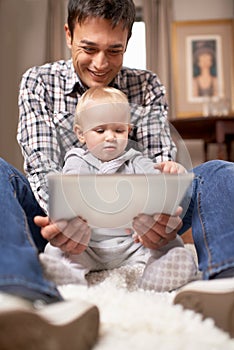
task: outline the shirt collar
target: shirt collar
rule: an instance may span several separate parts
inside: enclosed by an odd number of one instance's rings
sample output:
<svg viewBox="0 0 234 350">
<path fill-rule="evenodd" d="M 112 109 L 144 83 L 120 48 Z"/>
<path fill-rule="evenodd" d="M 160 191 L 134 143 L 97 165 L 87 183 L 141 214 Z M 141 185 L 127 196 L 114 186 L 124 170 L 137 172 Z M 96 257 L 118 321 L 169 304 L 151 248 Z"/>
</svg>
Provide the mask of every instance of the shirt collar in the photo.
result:
<svg viewBox="0 0 234 350">
<path fill-rule="evenodd" d="M 65 78 L 66 82 L 65 89 L 65 95 L 76 96 L 76 95 L 78 92 L 81 96 L 87 89 L 82 83 L 79 77 L 75 71 L 72 60 L 70 59 L 68 62 L 68 72 Z"/>
</svg>

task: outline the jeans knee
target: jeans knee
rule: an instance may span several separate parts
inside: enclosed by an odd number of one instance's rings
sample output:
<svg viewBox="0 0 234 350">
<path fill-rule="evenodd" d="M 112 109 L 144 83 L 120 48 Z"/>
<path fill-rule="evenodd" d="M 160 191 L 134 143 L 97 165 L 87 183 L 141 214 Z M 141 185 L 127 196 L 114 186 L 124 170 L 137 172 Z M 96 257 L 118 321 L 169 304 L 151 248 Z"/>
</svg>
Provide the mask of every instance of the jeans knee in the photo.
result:
<svg viewBox="0 0 234 350">
<path fill-rule="evenodd" d="M 10 168 L 10 164 L 6 162 L 3 158 L 0 158 L 0 177 L 2 178 L 6 176 L 7 175 L 8 175 Z"/>
<path fill-rule="evenodd" d="M 12 165 L 6 161 L 2 158 L 0 158 L 0 175 L 1 183 L 5 181 L 6 179 L 7 181 L 10 179 L 15 178 L 13 177 L 21 178 L 23 181 L 28 183 L 28 182 L 25 176 L 17 169 Z"/>
<path fill-rule="evenodd" d="M 205 176 L 212 177 L 213 174 L 217 175 L 216 176 L 220 174 L 220 171 L 223 175 L 227 174 L 226 175 L 230 176 L 230 172 L 233 171 L 234 171 L 234 163 L 222 160 L 210 160 L 198 166 L 193 169 L 194 173 L 199 176 Z"/>
<path fill-rule="evenodd" d="M 226 165 L 228 162 L 223 160 L 215 159 L 214 160 L 210 160 L 204 163 L 206 166 L 206 163 L 208 167 L 213 168 L 213 167 L 216 168 L 222 167 Z"/>
<path fill-rule="evenodd" d="M 8 167 L 9 165 L 4 159 L 0 157 L 0 166 L 3 167 Z"/>
</svg>

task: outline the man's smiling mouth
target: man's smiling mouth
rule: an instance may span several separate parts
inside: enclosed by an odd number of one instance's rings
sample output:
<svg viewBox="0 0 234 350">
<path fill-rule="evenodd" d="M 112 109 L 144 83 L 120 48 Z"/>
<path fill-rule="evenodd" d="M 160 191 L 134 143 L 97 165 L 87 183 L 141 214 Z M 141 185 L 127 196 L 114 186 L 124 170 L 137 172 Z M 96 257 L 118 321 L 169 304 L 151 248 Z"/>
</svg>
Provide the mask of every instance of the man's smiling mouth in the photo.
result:
<svg viewBox="0 0 234 350">
<path fill-rule="evenodd" d="M 88 70 L 91 74 L 98 77 L 102 77 L 106 76 L 108 72 L 97 72 L 90 70 Z"/>
</svg>

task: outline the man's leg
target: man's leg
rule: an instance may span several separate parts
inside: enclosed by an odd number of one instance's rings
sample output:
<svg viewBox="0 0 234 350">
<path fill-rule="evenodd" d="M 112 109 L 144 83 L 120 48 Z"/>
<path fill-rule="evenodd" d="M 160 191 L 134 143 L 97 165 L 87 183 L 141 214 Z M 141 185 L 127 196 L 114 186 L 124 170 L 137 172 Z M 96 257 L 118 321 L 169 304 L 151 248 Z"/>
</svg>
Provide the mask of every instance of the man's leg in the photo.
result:
<svg viewBox="0 0 234 350">
<path fill-rule="evenodd" d="M 69 301 L 63 301 L 55 285 L 43 277 L 43 272 L 38 259 L 38 250 L 42 251 L 46 242 L 40 235 L 40 231 L 33 223 L 34 215 L 44 215 L 33 195 L 28 182 L 24 176 L 6 162 L 0 158 L 0 202 L 1 206 L 0 225 L 0 326 L 0 347 L 8 350 L 21 349 L 49 350 L 54 348 L 63 350 L 67 345 L 67 338 L 71 349 L 89 350 L 97 340 L 99 325 L 99 312 L 96 306 L 77 299 Z"/>
<path fill-rule="evenodd" d="M 28 182 L 23 175 L 7 163 L 1 159 L 0 162 L 0 203 L 1 207 L 0 224 L 0 237 L 1 241 L 0 250 L 0 290 L 14 294 L 20 295 L 29 299 L 43 299 L 47 302 L 61 299 L 61 298 L 54 284 L 44 279 L 41 267 L 38 258 L 38 249 L 36 243 L 41 251 L 46 242 L 40 236 L 39 231 L 33 223 L 33 216 L 37 214 L 42 215 L 42 211 L 36 201 L 33 195 Z"/>
<path fill-rule="evenodd" d="M 234 232 L 234 163 L 226 162 L 217 160 L 205 163 L 195 168 L 194 172 L 197 178 L 194 180 L 190 204 L 183 220 L 184 226 L 181 233 L 187 229 L 192 223 L 192 229 L 194 241 L 198 256 L 199 266 L 203 273 L 204 281 L 193 282 L 179 290 L 174 300 L 174 304 L 181 304 L 185 309 L 190 309 L 202 314 L 204 318 L 208 317 L 213 318 L 216 325 L 234 337 Z"/>
<path fill-rule="evenodd" d="M 196 177 L 193 183 L 193 187 L 190 205 L 183 219 L 184 226 L 180 233 L 184 231 L 192 224 L 192 233 L 198 256 L 199 263 L 199 267 L 203 274 L 203 279 L 209 279 L 214 277 L 223 271 L 234 267 L 234 204 L 234 163 L 216 160 L 205 163 L 193 169 L 194 173 Z"/>
</svg>

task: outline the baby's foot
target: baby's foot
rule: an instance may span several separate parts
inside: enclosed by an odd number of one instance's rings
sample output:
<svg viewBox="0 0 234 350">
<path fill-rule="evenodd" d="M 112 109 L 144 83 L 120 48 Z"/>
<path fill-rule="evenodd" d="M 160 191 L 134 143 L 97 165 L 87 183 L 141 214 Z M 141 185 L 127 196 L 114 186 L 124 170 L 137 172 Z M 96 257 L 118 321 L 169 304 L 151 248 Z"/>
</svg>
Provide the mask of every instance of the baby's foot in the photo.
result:
<svg viewBox="0 0 234 350">
<path fill-rule="evenodd" d="M 74 264 L 64 257 L 51 256 L 47 254 L 41 253 L 39 256 L 40 262 L 43 268 L 44 276 L 48 279 L 54 282 L 56 285 L 73 284 L 79 283 L 80 284 L 87 285 L 87 282 L 85 278 L 86 269 L 78 269 L 75 264 Z"/>
<path fill-rule="evenodd" d="M 191 251 L 185 248 L 181 247 L 176 247 L 168 251 L 165 255 L 158 259 L 150 257 L 147 263 L 142 276 L 138 284 L 140 288 L 147 290 L 154 290 L 158 292 L 162 292 L 171 291 L 176 289 L 184 285 L 193 280 L 197 279 L 198 269 L 193 255 Z"/>
</svg>

